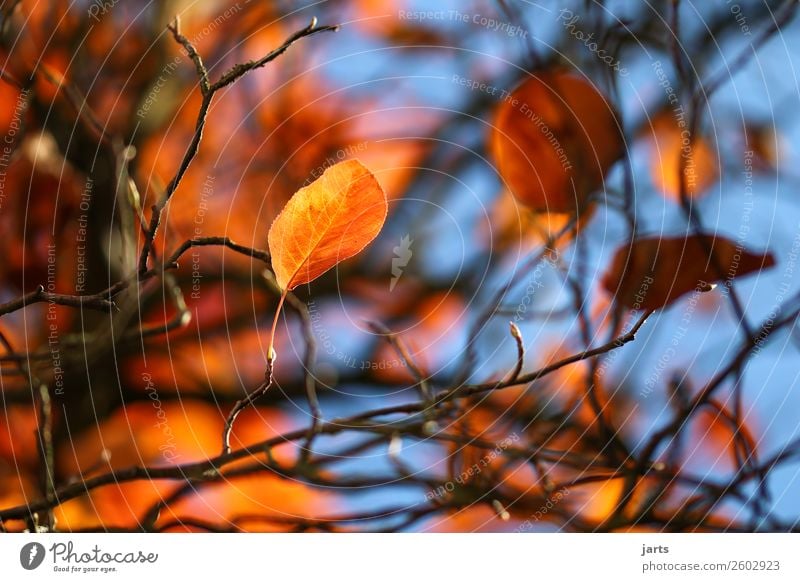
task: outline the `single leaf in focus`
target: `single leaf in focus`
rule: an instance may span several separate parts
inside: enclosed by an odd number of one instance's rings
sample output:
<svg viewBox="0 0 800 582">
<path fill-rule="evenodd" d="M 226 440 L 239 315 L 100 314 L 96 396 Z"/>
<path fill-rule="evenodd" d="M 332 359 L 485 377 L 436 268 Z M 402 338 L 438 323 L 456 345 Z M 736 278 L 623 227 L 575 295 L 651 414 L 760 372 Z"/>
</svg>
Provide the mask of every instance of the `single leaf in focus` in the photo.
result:
<svg viewBox="0 0 800 582">
<path fill-rule="evenodd" d="M 585 209 L 588 196 L 602 185 L 605 173 L 624 153 L 624 143 L 615 113 L 603 95 L 592 84 L 581 78 L 563 71 L 540 73 L 522 82 L 508 97 L 504 98 L 495 112 L 490 145 L 499 173 L 514 196 L 523 204 L 536 211 L 555 213 L 574 213 Z"/>
<path fill-rule="evenodd" d="M 642 238 L 619 248 L 616 252 L 610 268 L 603 280 L 603 287 L 614 295 L 618 303 L 632 309 L 658 309 L 695 290 L 699 292 L 712 290 L 712 283 L 729 280 L 773 266 L 775 261 L 771 253 L 752 253 L 726 238 L 705 234 L 671 238 Z M 716 268 L 709 249 L 720 268 Z"/>
<path fill-rule="evenodd" d="M 297 191 L 274 221 L 267 237 L 276 279 L 281 289 L 289 290 L 313 280 L 346 259 L 355 255 L 377 236 L 384 223 L 388 209 L 386 195 L 374 175 L 357 160 L 348 160 L 330 167 L 315 182 Z"/>
</svg>

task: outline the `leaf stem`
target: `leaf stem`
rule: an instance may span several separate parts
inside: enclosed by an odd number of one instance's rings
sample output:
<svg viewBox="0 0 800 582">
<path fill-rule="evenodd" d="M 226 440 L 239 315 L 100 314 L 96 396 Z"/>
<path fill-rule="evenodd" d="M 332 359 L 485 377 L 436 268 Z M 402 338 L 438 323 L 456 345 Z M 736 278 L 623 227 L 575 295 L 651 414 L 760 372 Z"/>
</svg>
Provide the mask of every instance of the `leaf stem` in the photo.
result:
<svg viewBox="0 0 800 582">
<path fill-rule="evenodd" d="M 274 342 L 278 320 L 284 303 L 288 294 L 288 290 L 283 290 L 280 297 L 275 313 L 271 330 L 267 357 L 270 362 L 275 360 Z"/>
</svg>

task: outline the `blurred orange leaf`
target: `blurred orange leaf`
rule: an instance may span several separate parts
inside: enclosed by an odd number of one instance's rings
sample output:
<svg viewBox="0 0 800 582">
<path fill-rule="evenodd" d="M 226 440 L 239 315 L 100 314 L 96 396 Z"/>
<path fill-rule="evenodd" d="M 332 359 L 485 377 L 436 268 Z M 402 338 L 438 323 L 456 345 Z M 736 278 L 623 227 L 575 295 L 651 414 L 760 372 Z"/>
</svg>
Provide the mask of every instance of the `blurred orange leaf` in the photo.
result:
<svg viewBox="0 0 800 582">
<path fill-rule="evenodd" d="M 542 73 L 526 80 L 504 99 L 496 111 L 491 138 L 491 146 L 499 172 L 516 198 L 532 210 L 559 213 L 572 213 L 584 208 L 588 195 L 602 184 L 605 173 L 623 153 L 623 141 L 614 111 L 600 92 L 585 80 L 564 71 Z"/>
<path fill-rule="evenodd" d="M 691 291 L 708 291 L 712 289 L 711 283 L 741 276 L 773 266 L 775 261 L 771 253 L 750 253 L 741 246 L 725 238 L 705 234 L 673 238 L 644 238 L 619 248 L 603 281 L 604 288 L 615 296 L 617 302 L 633 309 L 656 309 L 666 306 Z"/>
<path fill-rule="evenodd" d="M 290 290 L 302 284 L 310 282 L 342 261 L 358 253 L 378 235 L 389 210 L 386 195 L 374 175 L 357 160 L 349 160 L 330 167 L 312 184 L 299 190 L 289 201 L 270 228 L 268 241 L 277 282 L 282 289 Z"/>
<path fill-rule="evenodd" d="M 655 184 L 664 196 L 680 200 L 681 174 L 683 171 L 686 191 L 690 198 L 704 193 L 718 178 L 717 154 L 713 147 L 705 138 L 698 136 L 690 141 L 688 132 L 682 128 L 671 113 L 662 113 L 653 120 L 653 145 L 651 157 L 651 170 Z"/>
</svg>

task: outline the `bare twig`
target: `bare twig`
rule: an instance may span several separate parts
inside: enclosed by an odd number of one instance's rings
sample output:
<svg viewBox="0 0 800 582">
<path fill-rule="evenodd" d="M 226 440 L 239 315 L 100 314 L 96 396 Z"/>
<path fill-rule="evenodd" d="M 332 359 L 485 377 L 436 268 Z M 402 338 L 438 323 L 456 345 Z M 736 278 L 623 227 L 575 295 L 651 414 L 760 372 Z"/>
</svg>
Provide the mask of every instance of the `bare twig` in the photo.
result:
<svg viewBox="0 0 800 582">
<path fill-rule="evenodd" d="M 230 437 L 233 426 L 239 414 L 248 407 L 254 405 L 267 391 L 271 387 L 273 380 L 272 376 L 274 359 L 268 357 L 267 364 L 267 369 L 265 381 L 243 399 L 237 401 L 228 415 L 224 424 L 222 435 L 222 454 L 225 455 L 231 451 L 230 442 Z"/>
<path fill-rule="evenodd" d="M 221 467 L 253 455 L 255 450 L 268 450 L 273 447 L 307 437 L 307 429 L 298 429 L 242 449 L 232 450 L 227 445 L 224 453 L 207 461 L 169 467 L 132 467 L 100 475 L 60 488 L 56 496 L 59 504 L 84 494 L 99 487 L 144 479 L 155 480 L 193 479 L 198 480 L 213 478 L 218 474 Z M 446 391 L 434 399 L 436 403 L 521 384 L 531 383 L 565 366 L 618 348 L 630 342 L 647 319 L 649 313 L 644 315 L 628 333 L 607 344 L 562 360 L 532 373 L 521 376 L 512 383 L 503 382 L 465 386 L 460 390 Z M 337 419 L 321 423 L 317 430 L 318 434 L 334 434 L 348 430 L 382 430 L 390 434 L 395 430 L 391 425 L 383 423 L 378 427 L 363 424 L 365 420 L 374 419 L 389 415 L 420 413 L 428 407 L 425 403 L 412 403 L 377 409 L 355 415 L 345 419 Z M 27 505 L 0 510 L 0 519 L 18 519 L 22 516 L 51 507 L 51 502 L 45 499 L 31 502 Z M 236 414 L 257 400 L 268 389 L 269 385 L 266 380 L 245 399 L 239 401 L 228 418 L 223 439 L 228 444 L 231 426 Z"/>
<path fill-rule="evenodd" d="M 185 48 L 188 57 L 194 62 L 197 74 L 200 80 L 201 93 L 204 95 L 208 93 L 210 89 L 208 73 L 201 57 L 190 40 L 180 33 L 180 17 L 176 15 L 174 21 L 167 27 L 172 33 L 175 40 Z"/>
<path fill-rule="evenodd" d="M 52 503 L 56 503 L 56 491 L 54 477 L 55 462 L 52 432 L 53 417 L 49 387 L 33 375 L 25 361 L 17 360 L 16 362 L 21 374 L 25 376 L 32 392 L 34 392 L 34 399 L 38 400 L 37 427 L 37 441 L 40 463 L 40 484 L 45 497 Z M 38 523 L 31 525 L 46 527 L 49 531 L 54 525 L 52 505 L 47 511 L 44 519 L 38 518 Z M 15 354 L 15 350 L 4 332 L 0 331 L 0 341 L 10 355 Z"/>
<path fill-rule="evenodd" d="M 512 383 L 518 379 L 523 367 L 524 363 L 525 350 L 522 333 L 518 326 L 513 322 L 509 322 L 510 332 L 515 341 L 517 349 L 517 362 L 507 381 Z"/>
<path fill-rule="evenodd" d="M 199 149 L 208 114 L 214 95 L 220 90 L 233 83 L 252 70 L 262 67 L 287 51 L 291 45 L 301 39 L 318 33 L 338 30 L 336 26 L 318 26 L 315 18 L 309 25 L 293 34 L 280 46 L 258 60 L 235 65 L 215 83 L 208 85 L 207 73 L 199 56 L 188 41 L 184 44 L 178 32 L 177 22 L 173 25 L 175 38 L 182 44 L 191 48 L 195 65 L 201 77 L 202 100 L 198 114 L 193 135 L 175 174 L 168 184 L 161 200 L 153 206 L 150 221 L 146 230 L 138 265 L 140 275 L 147 272 L 147 264 L 158 229 L 160 225 L 162 212 L 177 189 L 195 157 Z"/>
<path fill-rule="evenodd" d="M 399 335 L 393 332 L 386 326 L 382 323 L 377 321 L 368 321 L 367 324 L 374 332 L 382 336 L 394 349 L 400 357 L 404 366 L 410 370 L 419 388 L 421 396 L 426 402 L 430 402 L 432 395 L 428 381 L 429 375 L 419 367 L 411 355 L 405 343 Z"/>
<path fill-rule="evenodd" d="M 114 307 L 114 303 L 100 294 L 81 296 L 69 295 L 46 292 L 44 286 L 40 285 L 37 289 L 16 299 L 0 305 L 0 316 L 16 311 L 29 305 L 45 302 L 65 306 L 74 307 L 82 309 L 86 308 L 103 311 L 109 311 Z"/>
</svg>

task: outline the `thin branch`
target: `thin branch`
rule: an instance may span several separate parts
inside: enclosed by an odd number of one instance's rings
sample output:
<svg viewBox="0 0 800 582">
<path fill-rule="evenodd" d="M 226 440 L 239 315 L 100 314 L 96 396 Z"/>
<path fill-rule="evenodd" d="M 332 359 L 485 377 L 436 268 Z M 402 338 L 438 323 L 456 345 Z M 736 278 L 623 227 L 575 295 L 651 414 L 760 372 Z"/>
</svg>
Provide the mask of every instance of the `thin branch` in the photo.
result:
<svg viewBox="0 0 800 582">
<path fill-rule="evenodd" d="M 18 298 L 0 305 L 0 316 L 16 311 L 30 305 L 44 302 L 83 309 L 85 308 L 103 311 L 111 311 L 114 307 L 114 302 L 106 298 L 101 294 L 83 296 L 69 295 L 46 292 L 44 286 L 40 285 L 37 289 Z"/>
<path fill-rule="evenodd" d="M 175 174 L 168 184 L 161 200 L 152 207 L 151 219 L 145 233 L 144 240 L 139 258 L 138 269 L 140 275 L 147 272 L 147 265 L 161 220 L 162 212 L 177 189 L 197 154 L 202 137 L 211 103 L 216 92 L 233 83 L 250 71 L 262 67 L 284 53 L 293 44 L 304 37 L 308 37 L 320 32 L 333 31 L 337 30 L 337 26 L 328 26 L 316 27 L 317 19 L 313 19 L 308 26 L 293 34 L 280 46 L 258 60 L 236 65 L 222 76 L 218 81 L 204 89 L 208 82 L 207 78 L 203 81 L 204 67 L 199 70 L 201 77 L 202 102 L 199 110 L 193 135 Z M 203 64 L 198 54 L 194 61 L 197 69 L 198 63 Z"/>
<path fill-rule="evenodd" d="M 82 309 L 90 309 L 104 311 L 110 311 L 114 309 L 115 305 L 112 299 L 130 286 L 133 281 L 143 282 L 160 274 L 165 270 L 175 269 L 179 266 L 177 261 L 189 248 L 201 246 L 224 246 L 240 254 L 269 263 L 269 254 L 265 251 L 240 245 L 227 237 L 204 237 L 185 241 L 167 260 L 162 267 L 150 269 L 141 275 L 119 281 L 101 292 L 89 295 L 69 295 L 46 292 L 42 285 L 35 290 L 18 298 L 0 305 L 0 316 L 13 312 L 33 304 L 45 302 Z"/>
<path fill-rule="evenodd" d="M 109 137 L 105 132 L 104 126 L 100 121 L 94 112 L 89 106 L 85 97 L 78 89 L 48 67 L 42 63 L 37 71 L 57 89 L 63 90 L 69 104 L 74 108 L 79 120 L 90 133 L 94 135 L 97 140 L 107 146 L 112 148 L 114 147 Z"/>
<path fill-rule="evenodd" d="M 301 39 L 323 32 L 335 32 L 339 30 L 339 25 L 333 25 L 317 26 L 317 19 L 313 17 L 308 26 L 296 32 L 289 37 L 278 47 L 260 59 L 243 63 L 237 64 L 230 69 L 216 82 L 210 87 L 210 93 L 213 93 L 233 83 L 249 72 L 264 66 L 283 54 L 296 42 Z"/>
<path fill-rule="evenodd" d="M 394 349 L 400 357 L 404 366 L 410 370 L 419 388 L 422 397 L 426 402 L 430 402 L 432 398 L 432 393 L 428 381 L 429 375 L 418 366 L 408 350 L 407 346 L 400 336 L 392 331 L 382 323 L 377 321 L 368 321 L 367 324 L 372 331 L 382 336 Z"/>
<path fill-rule="evenodd" d="M 613 525 L 621 520 L 625 509 L 633 499 L 635 488 L 640 476 L 644 474 L 646 467 L 652 464 L 654 454 L 666 439 L 673 440 L 680 431 L 687 426 L 689 421 L 698 409 L 707 404 L 724 380 L 742 365 L 751 352 L 757 347 L 761 345 L 777 331 L 789 325 L 795 326 L 800 311 L 795 310 L 785 318 L 775 321 L 769 320 L 764 322 L 760 328 L 759 333 L 750 337 L 742 346 L 729 364 L 718 373 L 685 407 L 676 414 L 674 419 L 664 427 L 652 434 L 639 455 L 637 464 L 633 471 L 627 477 L 623 493 L 615 510 L 607 521 Z"/>
<path fill-rule="evenodd" d="M 524 363 L 525 350 L 522 333 L 518 326 L 513 322 L 509 322 L 510 332 L 515 341 L 517 349 L 517 362 L 507 381 L 512 383 L 518 379 L 523 367 Z"/>
<path fill-rule="evenodd" d="M 99 487 L 144 479 L 155 480 L 192 480 L 197 481 L 215 478 L 219 473 L 219 469 L 231 463 L 253 456 L 255 450 L 269 451 L 273 447 L 304 438 L 307 434 L 307 429 L 297 429 L 241 449 L 231 450 L 205 461 L 167 467 L 150 467 L 138 466 L 110 472 L 59 488 L 56 496 L 59 504 L 83 495 Z M 567 365 L 611 351 L 631 342 L 650 314 L 650 311 L 642 316 L 635 326 L 626 334 L 607 344 L 564 359 L 532 373 L 521 376 L 512 383 L 480 384 L 444 392 L 435 399 L 435 404 L 448 400 L 535 381 Z M 321 423 L 317 430 L 317 434 L 335 434 L 347 430 L 381 430 L 390 435 L 395 429 L 388 423 L 382 423 L 377 427 L 364 425 L 364 421 L 399 414 L 412 414 L 421 412 L 427 408 L 426 403 L 413 403 L 393 406 L 357 414 L 350 417 Z M 17 519 L 52 506 L 48 499 L 31 501 L 31 504 L 0 510 L 0 519 Z M 266 382 L 234 408 L 240 411 L 264 393 L 269 386 Z M 228 442 L 231 422 L 230 415 L 226 425 L 227 430 L 223 438 Z"/>
<path fill-rule="evenodd" d="M 253 405 L 266 393 L 273 383 L 273 358 L 267 358 L 267 369 L 265 381 L 244 398 L 236 402 L 225 421 L 222 433 L 222 455 L 229 454 L 231 450 L 230 443 L 230 437 L 233 426 L 239 414 L 247 408 Z"/>
<path fill-rule="evenodd" d="M 501 389 L 513 386 L 532 383 L 553 372 L 576 362 L 583 361 L 619 348 L 633 341 L 637 333 L 654 311 L 650 310 L 643 314 L 631 330 L 619 337 L 607 343 L 595 348 L 583 351 L 565 358 L 531 373 L 522 375 L 511 381 L 503 381 L 495 383 L 488 383 L 465 386 L 463 389 L 455 388 L 438 397 L 436 402 L 441 402 L 456 396 L 467 396 Z"/>
<path fill-rule="evenodd" d="M 208 236 L 210 237 L 193 238 L 186 241 L 179 246 L 164 262 L 164 269 L 178 268 L 178 261 L 183 254 L 191 248 L 195 247 L 214 246 L 224 246 L 238 253 L 265 262 L 269 266 L 270 258 L 269 253 L 261 249 L 251 248 L 237 243 L 228 237 L 216 236 Z M 145 274 L 151 276 L 156 274 L 157 270 L 153 270 Z"/>
<path fill-rule="evenodd" d="M 506 296 L 518 282 L 518 276 L 522 273 L 527 273 L 550 255 L 561 238 L 573 231 L 577 224 L 577 219 L 573 217 L 561 230 L 549 238 L 544 249 L 536 253 L 516 269 L 512 276 L 500 287 L 490 299 L 486 307 L 478 316 L 473 324 L 469 329 L 465 354 L 461 368 L 456 377 L 455 384 L 462 384 L 466 382 L 472 373 L 477 355 L 477 347 L 478 337 L 488 324 L 501 308 L 502 303 Z"/>
<path fill-rule="evenodd" d="M 754 57 L 763 45 L 792 18 L 798 7 L 798 0 L 786 0 L 773 17 L 768 25 L 762 30 L 758 34 L 748 48 L 744 49 L 731 61 L 731 65 L 727 66 L 698 87 L 694 97 L 696 103 L 706 102 L 722 85 L 733 77 L 733 73 L 743 70 L 750 59 Z"/>
<path fill-rule="evenodd" d="M 40 466 L 40 485 L 46 499 L 56 504 L 54 473 L 55 463 L 52 430 L 53 419 L 50 393 L 47 385 L 34 376 L 25 362 L 18 359 L 17 365 L 21 374 L 26 377 L 30 390 L 34 393 L 34 397 L 38 396 L 37 427 L 36 432 Z M 50 530 L 54 523 L 52 508 L 48 509 L 44 520 L 32 525 L 34 530 L 36 526 L 43 526 Z M 4 332 L 0 331 L 0 341 L 9 354 L 15 354 L 15 350 Z"/>
<path fill-rule="evenodd" d="M 180 33 L 180 17 L 176 15 L 174 21 L 167 27 L 172 33 L 175 40 L 185 48 L 188 57 L 194 62 L 197 74 L 200 79 L 201 94 L 206 95 L 210 89 L 208 73 L 201 57 L 190 40 Z"/>
</svg>

